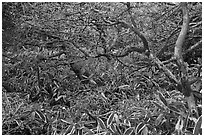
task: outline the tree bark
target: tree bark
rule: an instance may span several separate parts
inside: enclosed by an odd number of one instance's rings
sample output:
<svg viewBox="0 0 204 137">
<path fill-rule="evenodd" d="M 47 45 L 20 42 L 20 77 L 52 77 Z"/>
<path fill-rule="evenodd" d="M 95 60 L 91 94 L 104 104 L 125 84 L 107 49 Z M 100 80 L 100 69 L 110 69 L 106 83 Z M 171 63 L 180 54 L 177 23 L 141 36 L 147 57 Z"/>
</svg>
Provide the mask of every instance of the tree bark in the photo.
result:
<svg viewBox="0 0 204 137">
<path fill-rule="evenodd" d="M 178 66 L 180 69 L 180 84 L 182 88 L 181 91 L 184 95 L 188 105 L 190 112 L 194 112 L 193 111 L 197 113 L 196 105 L 194 96 L 188 79 L 188 75 L 186 67 L 187 67 L 184 62 L 183 57 L 182 48 L 184 45 L 186 36 L 188 31 L 189 25 L 189 18 L 187 6 L 187 3 L 181 3 L 181 5 L 183 16 L 183 23 L 182 28 L 179 35 L 175 45 L 174 52 L 174 57 L 176 58 L 178 65 Z"/>
</svg>

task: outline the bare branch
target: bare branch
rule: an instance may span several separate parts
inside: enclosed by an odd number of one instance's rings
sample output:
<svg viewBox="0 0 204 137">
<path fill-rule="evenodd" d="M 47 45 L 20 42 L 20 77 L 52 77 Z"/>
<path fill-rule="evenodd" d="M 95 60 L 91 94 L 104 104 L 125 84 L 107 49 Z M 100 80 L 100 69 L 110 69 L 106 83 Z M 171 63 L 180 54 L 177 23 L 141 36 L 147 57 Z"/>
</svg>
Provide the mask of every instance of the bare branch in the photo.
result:
<svg viewBox="0 0 204 137">
<path fill-rule="evenodd" d="M 177 79 L 167 67 L 160 61 L 157 57 L 150 53 L 150 56 L 148 57 L 152 58 L 150 59 L 154 61 L 161 70 L 163 70 L 169 79 L 174 81 L 176 84 L 180 84 L 180 83 Z"/>
<path fill-rule="evenodd" d="M 90 57 L 90 56 L 87 52 L 82 49 L 74 42 L 69 42 L 73 44 L 72 45 L 83 53 L 86 57 Z"/>
<path fill-rule="evenodd" d="M 177 60 L 175 59 L 177 58 L 173 57 L 168 60 L 162 62 L 163 64 L 167 64 L 171 62 Z"/>
<path fill-rule="evenodd" d="M 176 42 L 176 43 L 174 51 L 174 55 L 177 59 L 180 64 L 183 62 L 182 51 L 182 47 L 185 40 L 185 38 L 187 34 L 189 26 L 189 17 L 187 9 L 187 3 L 181 3 L 182 10 L 183 14 L 183 23 L 181 31 Z"/>
<path fill-rule="evenodd" d="M 178 65 L 180 69 L 181 79 L 180 78 L 181 87 L 182 87 L 181 91 L 184 95 L 186 100 L 187 100 L 188 107 L 191 113 L 192 112 L 195 111 L 198 117 L 198 112 L 196 107 L 195 98 L 193 93 L 193 89 L 192 91 L 191 86 L 188 79 L 188 75 L 187 71 L 186 66 L 184 63 L 182 51 L 182 47 L 185 41 L 186 36 L 188 31 L 190 19 L 189 20 L 189 16 L 187 8 L 187 3 L 181 3 L 181 5 L 183 16 L 183 23 L 181 31 L 176 42 L 176 44 L 174 50 L 174 56 L 177 60 Z"/>
<path fill-rule="evenodd" d="M 130 48 L 126 48 L 122 53 L 119 53 L 113 54 L 113 56 L 118 57 L 124 57 L 128 55 L 133 52 L 137 52 L 142 54 L 143 53 L 146 51 L 142 48 L 134 47 L 128 47 Z"/>
<path fill-rule="evenodd" d="M 120 24 L 125 28 L 130 28 L 130 30 L 131 30 L 137 35 L 141 38 L 142 41 L 144 46 L 145 52 L 145 53 L 148 57 L 149 55 L 150 50 L 149 52 L 148 42 L 144 35 L 141 33 L 140 32 L 136 27 L 132 27 L 132 26 L 123 21 L 120 21 Z"/>
</svg>

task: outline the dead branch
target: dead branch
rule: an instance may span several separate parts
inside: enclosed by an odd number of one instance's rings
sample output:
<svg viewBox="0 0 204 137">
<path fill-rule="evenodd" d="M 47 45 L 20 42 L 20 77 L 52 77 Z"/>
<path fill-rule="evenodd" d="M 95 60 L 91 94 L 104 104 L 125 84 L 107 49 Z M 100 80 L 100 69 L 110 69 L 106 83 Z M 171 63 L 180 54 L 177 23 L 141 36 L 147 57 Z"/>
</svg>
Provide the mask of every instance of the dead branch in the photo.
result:
<svg viewBox="0 0 204 137">
<path fill-rule="evenodd" d="M 134 32 L 134 33 L 140 37 L 143 43 L 145 54 L 145 55 L 149 56 L 149 52 L 150 52 L 147 39 L 146 40 L 145 36 L 141 33 L 140 32 L 136 27 L 132 27 L 134 26 L 128 24 L 124 21 L 120 21 L 120 23 L 124 28 L 128 28 Z"/>
</svg>

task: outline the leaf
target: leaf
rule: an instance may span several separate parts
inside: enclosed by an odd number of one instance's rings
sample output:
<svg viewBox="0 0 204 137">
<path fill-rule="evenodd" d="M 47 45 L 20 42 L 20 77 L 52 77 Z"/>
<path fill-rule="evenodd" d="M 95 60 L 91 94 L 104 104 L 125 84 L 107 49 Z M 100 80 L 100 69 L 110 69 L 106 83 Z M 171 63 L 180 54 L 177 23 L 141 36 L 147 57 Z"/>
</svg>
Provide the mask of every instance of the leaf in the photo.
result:
<svg viewBox="0 0 204 137">
<path fill-rule="evenodd" d="M 40 118 L 43 122 L 44 120 L 44 123 L 47 123 L 47 119 L 45 115 L 40 111 L 36 110 L 35 112 L 36 114 L 35 118 L 37 115 L 39 119 Z"/>
<path fill-rule="evenodd" d="M 72 134 L 74 132 L 75 128 L 76 127 L 72 124 L 70 125 L 69 125 L 64 134 L 67 135 L 68 134 Z"/>
<path fill-rule="evenodd" d="M 130 88 L 130 85 L 122 85 L 117 88 L 121 89 L 126 89 Z"/>
<path fill-rule="evenodd" d="M 164 110 L 166 109 L 164 108 L 159 104 L 157 102 L 153 101 L 153 102 L 155 105 L 155 107 L 156 105 L 159 109 Z"/>
<path fill-rule="evenodd" d="M 117 125 L 119 125 L 121 123 L 119 119 L 118 113 L 117 115 L 115 112 L 114 117 Z"/>
<path fill-rule="evenodd" d="M 181 112 L 174 106 L 170 105 L 169 104 L 168 108 L 173 111 L 179 113 Z"/>
<path fill-rule="evenodd" d="M 137 125 L 136 130 L 136 134 L 138 134 L 142 131 L 145 126 L 146 125 L 142 122 L 141 122 Z"/>
<path fill-rule="evenodd" d="M 148 128 L 145 124 L 145 126 L 142 131 L 141 134 L 144 135 L 148 135 Z"/>
<path fill-rule="evenodd" d="M 125 125 L 130 127 L 131 125 L 130 121 L 127 119 L 125 119 L 124 122 Z"/>
<path fill-rule="evenodd" d="M 201 129 L 202 121 L 202 114 L 198 119 L 193 130 L 193 134 L 196 135 L 201 135 L 202 133 L 202 127 Z"/>
<path fill-rule="evenodd" d="M 124 133 L 124 135 L 130 135 L 134 132 L 134 128 L 133 127 L 129 127 L 131 128 L 126 129 Z"/>
<path fill-rule="evenodd" d="M 170 96 L 172 97 L 181 96 L 181 93 L 178 91 L 174 90 L 170 92 Z"/>
<path fill-rule="evenodd" d="M 63 119 L 59 119 L 63 122 L 68 124 L 72 124 L 71 123 Z"/>
<path fill-rule="evenodd" d="M 116 128 L 116 124 L 114 123 L 110 125 L 109 128 L 111 132 L 115 135 L 119 135 L 119 133 Z"/>
<path fill-rule="evenodd" d="M 84 133 L 84 134 L 90 131 L 92 131 L 86 127 L 82 126 L 84 127 L 81 128 Z"/>
<path fill-rule="evenodd" d="M 152 66 L 151 69 L 154 74 L 157 74 L 156 69 L 156 67 L 154 66 Z"/>
<path fill-rule="evenodd" d="M 116 129 L 120 136 L 122 134 L 121 130 L 118 124 L 114 124 L 114 125 Z"/>
<path fill-rule="evenodd" d="M 189 131 L 184 131 L 184 134 L 187 135 L 193 135 L 193 133 Z"/>
<path fill-rule="evenodd" d="M 146 122 L 149 122 L 150 120 L 150 118 L 148 114 L 146 114 L 144 119 L 142 119 Z"/>
<path fill-rule="evenodd" d="M 105 102 L 108 100 L 108 99 L 102 91 L 101 94 L 101 95 Z"/>
<path fill-rule="evenodd" d="M 31 114 L 31 120 L 35 120 L 35 114 L 36 114 L 34 110 Z"/>
<path fill-rule="evenodd" d="M 83 127 L 82 130 L 84 135 L 91 135 L 96 134 L 94 132 L 89 129 L 85 127 Z"/>
<path fill-rule="evenodd" d="M 58 96 L 56 99 L 55 97 L 55 101 L 57 101 L 61 99 L 63 99 L 67 96 L 63 95 Z"/>
<path fill-rule="evenodd" d="M 112 123 L 114 119 L 114 114 L 116 113 L 112 112 L 107 120 L 107 127 L 109 127 Z"/>
<path fill-rule="evenodd" d="M 111 132 L 106 132 L 105 135 L 112 135 Z"/>
<path fill-rule="evenodd" d="M 180 116 L 179 115 L 178 121 L 175 127 L 175 131 L 180 135 L 181 135 L 183 127 L 184 127 L 184 122 L 182 117 Z"/>
<path fill-rule="evenodd" d="M 106 125 L 105 124 L 101 118 L 97 118 L 98 124 L 101 128 L 102 129 L 106 129 Z"/>
<path fill-rule="evenodd" d="M 155 125 L 158 126 L 161 122 L 164 116 L 162 113 L 160 114 L 159 115 L 155 121 Z"/>
<path fill-rule="evenodd" d="M 168 106 L 168 104 L 162 93 L 158 93 L 159 95 L 160 100 L 167 106 Z"/>
</svg>

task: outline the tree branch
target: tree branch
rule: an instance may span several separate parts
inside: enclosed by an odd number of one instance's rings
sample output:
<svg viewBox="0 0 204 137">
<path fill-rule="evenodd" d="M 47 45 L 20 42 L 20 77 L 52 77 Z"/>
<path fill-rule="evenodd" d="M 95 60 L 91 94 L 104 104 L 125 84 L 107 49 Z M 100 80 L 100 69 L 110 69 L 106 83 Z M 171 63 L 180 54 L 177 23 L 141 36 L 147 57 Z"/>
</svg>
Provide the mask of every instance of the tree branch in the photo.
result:
<svg viewBox="0 0 204 137">
<path fill-rule="evenodd" d="M 183 23 L 181 31 L 176 42 L 174 50 L 174 55 L 178 61 L 178 62 L 181 66 L 183 62 L 182 51 L 182 47 L 184 43 L 185 39 L 186 36 L 188 31 L 189 25 L 189 17 L 187 9 L 187 3 L 181 3 L 182 10 L 183 14 Z"/>
<path fill-rule="evenodd" d="M 73 46 L 83 53 L 86 57 L 90 57 L 90 56 L 87 52 L 83 50 L 74 42 L 69 42 L 72 43 Z"/>
<path fill-rule="evenodd" d="M 129 47 L 127 48 L 123 51 L 120 53 L 113 54 L 113 56 L 118 57 L 124 57 L 128 55 L 133 52 L 136 52 L 141 53 L 141 54 L 145 52 L 146 51 L 142 48 L 134 47 Z"/>
<path fill-rule="evenodd" d="M 172 32 L 171 33 L 166 39 L 165 42 L 164 46 L 162 47 L 156 55 L 158 58 L 162 55 L 162 54 L 168 47 L 168 43 L 169 39 L 177 33 L 180 28 L 181 27 L 177 28 Z M 160 40 L 160 42 L 161 42 L 161 41 Z"/>
<path fill-rule="evenodd" d="M 134 33 L 140 37 L 143 43 L 145 54 L 145 55 L 149 56 L 150 52 L 148 44 L 148 42 L 143 34 L 141 33 L 140 32 L 137 28 L 130 25 L 123 21 L 120 21 L 120 23 L 124 28 L 128 28 L 134 32 Z"/>
<path fill-rule="evenodd" d="M 171 80 L 173 80 L 174 83 L 179 84 L 181 83 L 177 80 L 177 79 L 167 67 L 160 61 L 157 57 L 150 53 L 150 56 L 149 56 L 151 60 L 153 60 L 161 70 L 163 70 L 168 78 Z"/>
<path fill-rule="evenodd" d="M 181 79 L 180 78 L 181 87 L 182 87 L 181 91 L 184 95 L 188 105 L 188 107 L 191 113 L 194 112 L 196 112 L 197 117 L 198 115 L 198 111 L 197 111 L 195 98 L 188 79 L 188 73 L 186 67 L 184 63 L 182 52 L 182 47 L 185 41 L 186 36 L 188 31 L 190 19 L 189 20 L 189 16 L 187 8 L 187 3 L 181 3 L 181 5 L 183 16 L 183 23 L 181 31 L 176 42 L 176 44 L 174 50 L 174 56 L 177 60 L 178 65 L 180 69 Z"/>
</svg>

